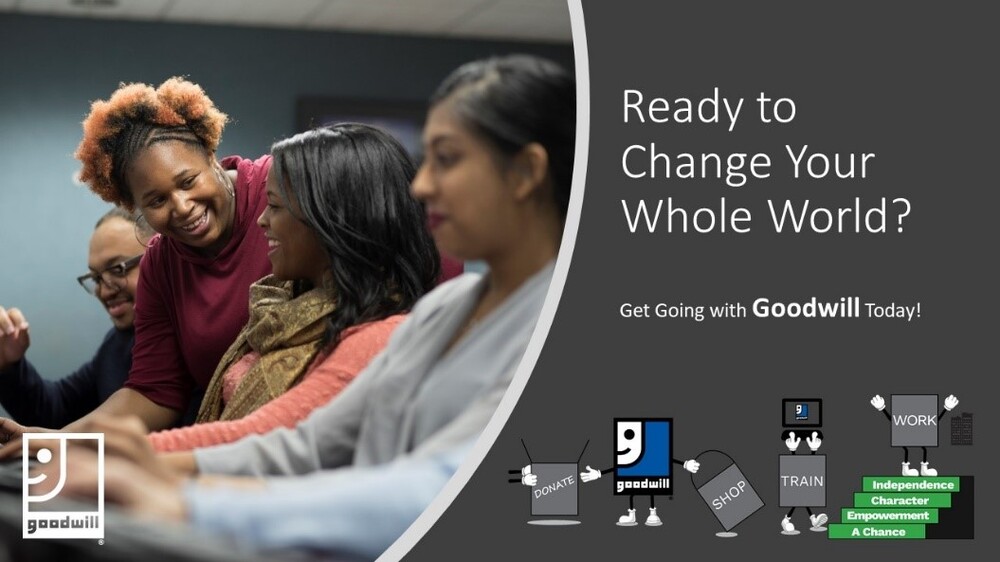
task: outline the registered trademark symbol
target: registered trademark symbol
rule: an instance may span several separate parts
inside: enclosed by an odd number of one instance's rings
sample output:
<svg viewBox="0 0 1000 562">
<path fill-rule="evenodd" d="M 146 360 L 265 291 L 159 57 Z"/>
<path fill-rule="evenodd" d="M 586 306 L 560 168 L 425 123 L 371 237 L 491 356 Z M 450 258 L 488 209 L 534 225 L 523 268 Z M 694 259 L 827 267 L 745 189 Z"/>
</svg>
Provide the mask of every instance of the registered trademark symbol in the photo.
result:
<svg viewBox="0 0 1000 562">
<path fill-rule="evenodd" d="M 99 539 L 98 542 L 98 544 L 103 546 L 105 543 L 104 539 Z"/>
</svg>

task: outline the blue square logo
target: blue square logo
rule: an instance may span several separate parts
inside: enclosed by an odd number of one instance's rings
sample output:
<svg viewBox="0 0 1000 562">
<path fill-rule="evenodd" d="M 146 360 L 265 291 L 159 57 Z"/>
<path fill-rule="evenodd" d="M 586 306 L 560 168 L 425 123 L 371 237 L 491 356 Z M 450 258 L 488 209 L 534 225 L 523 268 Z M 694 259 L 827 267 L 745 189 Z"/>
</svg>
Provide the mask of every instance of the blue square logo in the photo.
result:
<svg viewBox="0 0 1000 562">
<path fill-rule="evenodd" d="M 625 419 L 615 418 L 615 470 L 614 474 L 616 494 L 666 495 L 671 494 L 672 432 L 672 418 L 637 418 Z"/>
<path fill-rule="evenodd" d="M 800 403 L 795 405 L 795 420 L 809 420 L 809 408 L 808 404 L 804 403 Z"/>
</svg>

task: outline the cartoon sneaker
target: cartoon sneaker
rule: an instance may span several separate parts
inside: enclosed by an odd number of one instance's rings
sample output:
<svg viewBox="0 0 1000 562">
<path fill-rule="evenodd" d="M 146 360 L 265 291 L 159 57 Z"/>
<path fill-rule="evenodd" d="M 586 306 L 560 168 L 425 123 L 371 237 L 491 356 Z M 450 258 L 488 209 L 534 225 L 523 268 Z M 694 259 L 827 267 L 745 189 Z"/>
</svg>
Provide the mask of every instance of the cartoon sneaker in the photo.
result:
<svg viewBox="0 0 1000 562">
<path fill-rule="evenodd" d="M 635 509 L 628 509 L 627 514 L 620 517 L 616 525 L 623 526 L 633 526 L 637 525 L 636 520 L 635 513 Z"/>
<path fill-rule="evenodd" d="M 827 529 L 823 526 L 828 522 L 828 516 L 823 513 L 812 515 L 809 516 L 812 525 L 811 530 L 816 531 L 823 531 Z"/>
<path fill-rule="evenodd" d="M 791 521 L 789 516 L 786 515 L 781 522 L 782 534 L 789 535 L 795 535 L 799 534 L 794 525 Z"/>
<path fill-rule="evenodd" d="M 919 474 L 918 470 L 914 469 L 911 469 L 908 462 L 902 462 L 902 476 L 918 476 Z"/>
<path fill-rule="evenodd" d="M 928 467 L 929 463 L 927 462 L 921 462 L 920 475 L 923 476 L 934 477 L 938 476 L 938 472 L 936 469 Z"/>
<path fill-rule="evenodd" d="M 650 526 L 658 526 L 662 525 L 662 520 L 658 516 L 656 512 L 656 508 L 650 507 L 650 513 L 648 517 L 645 522 L 645 525 Z"/>
</svg>

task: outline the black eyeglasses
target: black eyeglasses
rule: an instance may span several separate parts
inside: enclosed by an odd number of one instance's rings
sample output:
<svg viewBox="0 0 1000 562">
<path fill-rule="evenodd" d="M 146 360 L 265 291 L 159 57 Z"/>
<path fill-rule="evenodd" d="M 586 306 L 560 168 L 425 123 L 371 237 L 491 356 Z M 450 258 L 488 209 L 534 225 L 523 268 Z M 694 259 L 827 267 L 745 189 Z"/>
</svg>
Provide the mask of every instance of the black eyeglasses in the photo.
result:
<svg viewBox="0 0 1000 562">
<path fill-rule="evenodd" d="M 96 295 L 100 283 L 103 282 L 106 287 L 113 290 L 120 290 L 125 284 L 124 280 L 128 272 L 139 264 L 142 257 L 141 254 L 109 267 L 100 272 L 92 272 L 78 277 L 77 281 L 89 294 Z"/>
</svg>

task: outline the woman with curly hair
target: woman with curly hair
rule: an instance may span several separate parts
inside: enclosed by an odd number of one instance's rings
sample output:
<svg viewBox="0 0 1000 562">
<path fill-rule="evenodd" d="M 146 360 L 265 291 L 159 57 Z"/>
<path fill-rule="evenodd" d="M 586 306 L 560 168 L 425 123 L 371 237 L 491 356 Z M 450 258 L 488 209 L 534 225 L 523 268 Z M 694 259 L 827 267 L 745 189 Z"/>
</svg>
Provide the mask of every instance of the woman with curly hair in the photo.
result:
<svg viewBox="0 0 1000 562">
<path fill-rule="evenodd" d="M 107 101 L 96 100 L 83 123 L 83 138 L 74 155 L 82 162 L 81 178 L 101 199 L 138 213 L 140 220 L 161 235 L 152 239 L 140 266 L 140 282 L 136 293 L 133 363 L 126 385 L 98 407 L 99 412 L 137 414 L 149 427 L 159 429 L 173 426 L 194 409 L 218 362 L 248 319 L 247 304 L 250 284 L 271 272 L 266 238 L 255 222 L 266 205 L 264 187 L 271 160 L 269 155 L 255 161 L 233 156 L 217 162 L 215 155 L 228 116 L 218 110 L 200 86 L 180 78 L 170 78 L 157 88 L 144 84 L 122 84 Z"/>
<path fill-rule="evenodd" d="M 175 76 L 156 88 L 145 84 L 124 84 L 106 101 L 96 100 L 83 123 L 83 138 L 75 154 L 82 164 L 81 178 L 101 199 L 139 213 L 141 219 L 160 235 L 151 241 L 141 265 L 135 310 L 136 341 L 133 350 L 133 363 L 126 385 L 97 409 L 102 412 L 138 415 L 151 429 L 175 426 L 206 386 L 220 359 L 248 319 L 249 285 L 271 272 L 266 238 L 255 222 L 266 206 L 265 184 L 272 157 L 265 156 L 254 161 L 235 156 L 217 162 L 215 155 L 227 118 L 198 85 Z"/>
</svg>

